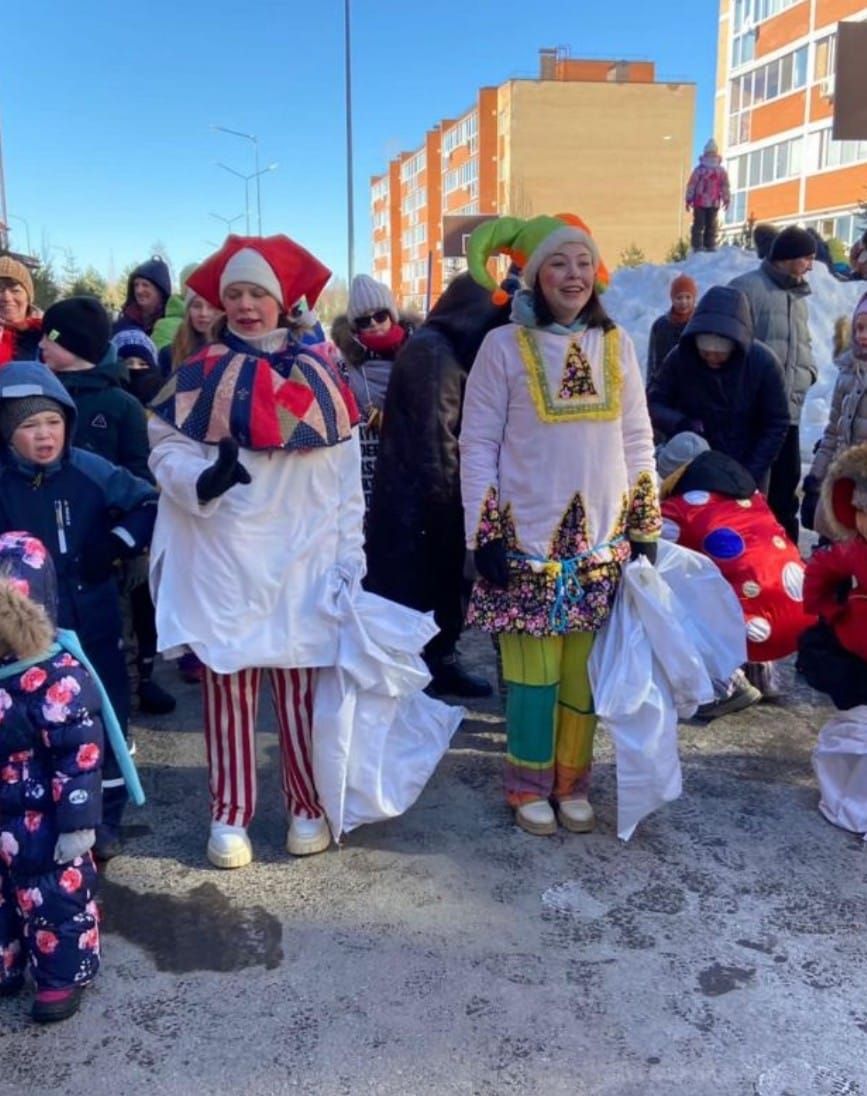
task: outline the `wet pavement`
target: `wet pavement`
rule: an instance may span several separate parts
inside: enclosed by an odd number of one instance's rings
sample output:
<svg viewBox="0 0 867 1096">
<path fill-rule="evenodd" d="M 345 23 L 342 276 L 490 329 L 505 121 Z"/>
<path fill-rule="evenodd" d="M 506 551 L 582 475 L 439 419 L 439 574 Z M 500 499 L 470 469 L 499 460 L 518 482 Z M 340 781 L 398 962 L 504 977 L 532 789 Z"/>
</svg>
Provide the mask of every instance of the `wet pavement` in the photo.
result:
<svg viewBox="0 0 867 1096">
<path fill-rule="evenodd" d="M 593 834 L 534 838 L 516 829 L 500 795 L 502 715 L 498 696 L 474 707 L 427 790 L 404 818 L 351 833 L 341 848 L 303 861 L 285 854 L 272 718 L 264 701 L 260 738 L 260 808 L 251 830 L 256 859 L 249 869 L 221 873 L 206 864 L 207 800 L 197 688 L 177 682 L 173 667 L 161 667 L 159 679 L 179 695 L 178 713 L 135 726 L 148 806 L 127 812 L 126 853 L 104 872 L 104 968 L 76 1018 L 50 1029 L 36 1029 L 28 1019 L 29 995 L 0 1003 L 0 1093 L 377 1093 L 529 1094 L 867 1096 L 867 921 L 865 844 L 820 817 L 809 752 L 829 708 L 785 667 L 786 699 L 702 726 L 681 726 L 684 796 L 647 820 L 626 846 L 616 839 L 614 773 L 609 739 L 599 734 L 593 791 L 600 823 Z M 471 662 L 492 677 L 495 663 L 489 639 L 470 635 L 464 646 Z"/>
</svg>

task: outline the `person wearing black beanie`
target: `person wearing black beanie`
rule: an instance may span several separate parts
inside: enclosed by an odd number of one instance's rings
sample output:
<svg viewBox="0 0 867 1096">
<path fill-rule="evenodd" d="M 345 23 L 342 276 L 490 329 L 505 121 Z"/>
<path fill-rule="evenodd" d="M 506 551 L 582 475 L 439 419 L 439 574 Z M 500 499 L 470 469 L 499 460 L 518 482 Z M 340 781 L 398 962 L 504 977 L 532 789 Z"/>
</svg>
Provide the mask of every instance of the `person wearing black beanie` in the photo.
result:
<svg viewBox="0 0 867 1096">
<path fill-rule="evenodd" d="M 790 426 L 772 467 L 768 497 L 769 504 L 791 540 L 797 545 L 800 529 L 798 515 L 799 503 L 797 494 L 801 467 L 799 425 L 806 394 L 817 378 L 817 369 L 813 357 L 808 321 L 807 298 L 811 291 L 805 276 L 812 268 L 816 247 L 814 239 L 805 229 L 791 225 L 781 230 L 772 243 L 769 254 L 756 269 L 733 279 L 730 284 L 744 293 L 748 299 L 753 322 L 753 335 L 775 353 L 783 368 L 789 405 Z"/>
<path fill-rule="evenodd" d="M 766 222 L 762 222 L 755 225 L 753 232 L 753 242 L 757 257 L 761 260 L 769 257 L 770 250 L 774 242 L 779 234 L 779 230 L 772 224 Z"/>
<path fill-rule="evenodd" d="M 127 284 L 127 295 L 121 315 L 114 327 L 114 333 L 131 328 L 140 328 L 150 336 L 157 321 L 164 316 L 167 303 L 172 291 L 170 270 L 166 262 L 159 256 L 155 256 L 136 267 L 129 276 Z"/>
<path fill-rule="evenodd" d="M 84 295 L 67 298 L 52 304 L 46 311 L 42 320 L 42 337 L 58 346 L 86 365 L 94 365 L 102 361 L 108 350 L 111 331 L 111 322 L 106 309 L 96 297 Z"/>
</svg>

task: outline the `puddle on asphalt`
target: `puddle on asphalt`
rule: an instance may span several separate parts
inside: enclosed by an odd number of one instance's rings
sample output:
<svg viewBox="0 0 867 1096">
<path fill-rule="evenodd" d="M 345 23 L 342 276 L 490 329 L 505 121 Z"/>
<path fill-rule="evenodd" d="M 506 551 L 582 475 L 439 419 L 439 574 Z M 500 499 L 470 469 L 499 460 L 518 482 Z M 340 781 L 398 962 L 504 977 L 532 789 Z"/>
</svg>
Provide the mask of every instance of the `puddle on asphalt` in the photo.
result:
<svg viewBox="0 0 867 1096">
<path fill-rule="evenodd" d="M 154 961 L 158 970 L 185 973 L 204 971 L 229 972 L 256 966 L 275 969 L 283 959 L 281 922 L 261 906 L 238 908 L 212 883 L 203 883 L 182 897 L 158 893 L 142 893 L 102 876 L 99 891 L 101 899 L 103 932 L 117 934 L 146 951 Z"/>
</svg>

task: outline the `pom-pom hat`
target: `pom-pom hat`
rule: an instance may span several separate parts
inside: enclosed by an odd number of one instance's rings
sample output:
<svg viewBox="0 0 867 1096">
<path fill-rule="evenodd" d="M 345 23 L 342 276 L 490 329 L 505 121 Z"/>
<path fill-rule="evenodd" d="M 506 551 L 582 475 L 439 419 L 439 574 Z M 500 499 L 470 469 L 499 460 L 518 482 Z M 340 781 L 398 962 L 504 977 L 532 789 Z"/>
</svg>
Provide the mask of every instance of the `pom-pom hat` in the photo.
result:
<svg viewBox="0 0 867 1096">
<path fill-rule="evenodd" d="M 467 259 L 469 272 L 478 283 L 492 291 L 492 299 L 499 304 L 505 303 L 506 293 L 499 289 L 486 267 L 487 258 L 500 253 L 508 255 L 522 270 L 523 282 L 533 289 L 539 269 L 544 261 L 566 243 L 580 243 L 586 246 L 592 257 L 597 286 L 601 290 L 607 286 L 609 279 L 608 272 L 600 257 L 597 245 L 585 223 L 578 216 L 563 213 L 555 216 L 541 215 L 528 220 L 511 217 L 502 217 L 480 224 L 470 236 L 467 247 Z"/>
<path fill-rule="evenodd" d="M 330 278 L 332 272 L 305 249 L 283 234 L 266 237 L 245 237 L 230 235 L 219 250 L 204 260 L 187 280 L 187 287 L 208 302 L 212 307 L 222 310 L 221 292 L 232 282 L 248 281 L 260 286 L 276 298 L 285 309 L 304 296 L 312 307 Z"/>
</svg>

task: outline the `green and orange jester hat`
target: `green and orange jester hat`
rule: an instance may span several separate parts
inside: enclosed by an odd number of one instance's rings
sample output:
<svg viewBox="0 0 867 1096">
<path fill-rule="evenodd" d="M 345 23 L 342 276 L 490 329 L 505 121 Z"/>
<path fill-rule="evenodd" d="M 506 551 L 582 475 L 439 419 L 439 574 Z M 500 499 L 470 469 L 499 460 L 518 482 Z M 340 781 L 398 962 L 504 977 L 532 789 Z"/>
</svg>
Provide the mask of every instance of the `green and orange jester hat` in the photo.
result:
<svg viewBox="0 0 867 1096">
<path fill-rule="evenodd" d="M 608 286 L 610 275 L 600 256 L 598 248 L 589 228 L 582 219 L 572 214 L 562 213 L 554 216 L 540 215 L 527 220 L 509 216 L 504 216 L 481 224 L 470 235 L 467 245 L 467 260 L 469 273 L 480 285 L 491 290 L 494 303 L 503 305 L 509 297 L 500 289 L 487 268 L 487 260 L 495 254 L 506 254 L 522 271 L 522 278 L 526 286 L 532 290 L 541 264 L 565 243 L 576 242 L 586 245 L 593 259 L 597 292 L 603 292 Z"/>
</svg>

